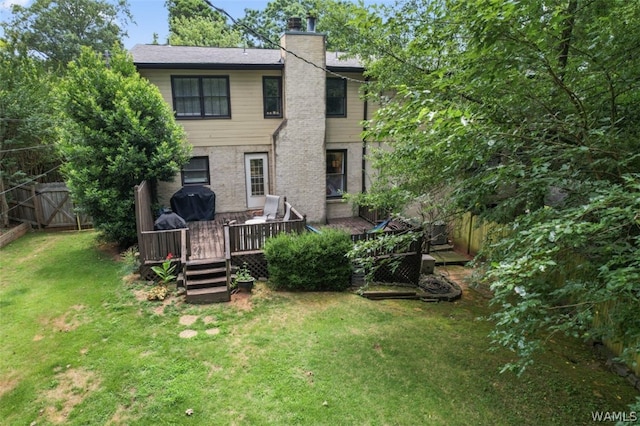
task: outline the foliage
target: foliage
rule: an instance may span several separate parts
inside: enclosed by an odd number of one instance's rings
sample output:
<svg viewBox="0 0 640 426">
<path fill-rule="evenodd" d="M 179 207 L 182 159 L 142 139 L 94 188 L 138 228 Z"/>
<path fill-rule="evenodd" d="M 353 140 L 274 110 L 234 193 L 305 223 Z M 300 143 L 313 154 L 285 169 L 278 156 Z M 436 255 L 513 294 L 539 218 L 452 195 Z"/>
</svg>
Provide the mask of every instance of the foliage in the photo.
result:
<svg viewBox="0 0 640 426">
<path fill-rule="evenodd" d="M 151 269 L 156 275 L 159 279 L 160 284 L 166 285 L 173 282 L 178 277 L 175 273 L 176 269 L 176 265 L 173 262 L 173 256 L 170 252 L 160 266 L 152 266 Z"/>
<path fill-rule="evenodd" d="M 318 291 L 342 291 L 349 287 L 352 267 L 350 262 L 346 255 L 353 245 L 349 235 L 341 231 L 328 229 L 318 233 L 312 233 L 294 234 L 282 233 L 266 241 L 264 251 L 269 273 L 268 287 L 278 290 Z"/>
<path fill-rule="evenodd" d="M 166 298 L 169 293 L 169 290 L 166 284 L 160 283 L 147 292 L 147 300 L 152 301 L 162 301 Z"/>
<path fill-rule="evenodd" d="M 140 264 L 139 251 L 137 244 L 128 248 L 121 253 L 121 258 L 123 262 L 123 267 L 122 269 L 123 273 L 128 274 L 135 273 L 139 271 Z"/>
<path fill-rule="evenodd" d="M 238 47 L 242 45 L 242 35 L 237 31 L 232 29 L 223 21 L 212 21 L 205 18 L 189 18 L 179 17 L 173 19 L 170 24 L 170 31 L 168 41 L 170 45 L 191 46 L 224 47 Z"/>
<path fill-rule="evenodd" d="M 371 82 L 367 88 L 368 97 L 381 105 L 365 134 L 366 140 L 387 142 L 392 149 L 380 149 L 372 154 L 378 174 L 370 195 L 380 204 L 409 203 L 415 198 L 435 192 L 446 195 L 452 211 L 469 211 L 511 230 L 494 244 L 486 244 L 482 254 L 495 294 L 495 342 L 515 350 L 522 358 L 511 366 L 518 369 L 527 364 L 541 341 L 557 331 L 596 339 L 615 336 L 636 352 L 640 338 L 640 322 L 632 314 L 640 309 L 638 194 L 640 120 L 638 116 L 640 55 L 635 30 L 640 23 L 640 3 L 597 0 L 498 2 L 483 0 L 411 0 L 380 15 L 361 10 L 351 24 L 355 30 L 350 54 L 358 54 L 366 63 Z"/>
<path fill-rule="evenodd" d="M 367 288 L 369 284 L 373 282 L 376 271 L 383 266 L 388 266 L 393 272 L 402 262 L 402 257 L 392 256 L 385 256 L 394 253 L 400 253 L 407 252 L 411 244 L 420 237 L 420 232 L 407 232 L 394 234 L 388 233 L 380 234 L 377 238 L 373 238 L 356 242 L 351 250 L 347 253 L 347 257 L 356 265 L 356 272 L 364 273 L 365 279 L 364 286 L 360 290 Z"/>
<path fill-rule="evenodd" d="M 36 177 L 40 177 L 39 181 L 55 178 L 58 174 L 55 169 L 59 162 L 55 149 L 54 140 L 55 119 L 51 113 L 50 93 L 54 78 L 47 74 L 39 62 L 27 57 L 17 55 L 8 45 L 0 49 L 0 111 L 0 211 L 2 215 L 1 225 L 8 226 L 8 190 L 26 182 L 31 181 Z"/>
<path fill-rule="evenodd" d="M 13 3 L 12 8 L 12 19 L 2 25 L 6 38 L 22 52 L 26 52 L 49 61 L 54 67 L 62 67 L 79 56 L 83 46 L 102 52 L 119 43 L 122 37 L 127 35 L 122 29 L 132 18 L 127 0 L 110 1 L 102 0 L 35 0 L 30 6 L 24 6 Z"/>
<path fill-rule="evenodd" d="M 355 16 L 355 10 L 360 10 L 361 6 L 352 2 L 336 0 L 274 0 L 269 2 L 263 10 L 251 9 L 245 9 L 245 16 L 237 21 L 236 28 L 243 32 L 248 44 L 252 46 L 267 48 L 278 48 L 277 43 L 281 35 L 288 29 L 287 24 L 289 18 L 296 17 L 301 18 L 302 29 L 306 31 L 306 16 L 311 15 L 317 18 L 317 26 L 316 31 L 327 34 L 327 49 L 332 50 L 345 49 L 348 45 L 345 41 L 350 31 L 349 22 L 351 17 Z"/>
<path fill-rule="evenodd" d="M 167 0 L 165 4 L 169 12 L 169 32 L 168 43 L 172 45 L 195 46 L 226 47 L 239 47 L 242 43 L 242 34 L 230 26 L 223 15 L 210 7 L 203 0 Z"/>
<path fill-rule="evenodd" d="M 116 48 L 107 67 L 100 54 L 86 49 L 78 60 L 70 64 L 68 72 L 58 91 L 58 97 L 65 122 L 61 129 L 60 148 L 66 160 L 63 171 L 75 202 L 93 218 L 94 227 L 104 233 L 107 240 L 116 242 L 123 246 L 130 246 L 136 239 L 133 187 L 143 181 L 171 180 L 188 159 L 190 147 L 186 143 L 184 130 L 176 123 L 172 112 L 155 86 L 139 76 L 129 56 L 124 52 Z"/>
<path fill-rule="evenodd" d="M 237 270 L 234 281 L 236 282 L 239 281 L 250 281 L 254 280 L 254 277 L 252 276 L 250 271 L 246 262 L 244 262 L 242 267 Z"/>
</svg>

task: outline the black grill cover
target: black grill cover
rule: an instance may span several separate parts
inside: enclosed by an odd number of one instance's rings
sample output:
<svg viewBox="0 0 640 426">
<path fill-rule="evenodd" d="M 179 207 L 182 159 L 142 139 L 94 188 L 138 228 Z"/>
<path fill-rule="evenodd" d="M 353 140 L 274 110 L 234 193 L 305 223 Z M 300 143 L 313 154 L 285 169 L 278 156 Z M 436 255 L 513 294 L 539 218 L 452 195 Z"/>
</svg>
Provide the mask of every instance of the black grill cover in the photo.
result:
<svg viewBox="0 0 640 426">
<path fill-rule="evenodd" d="M 158 218 L 154 223 L 154 230 L 167 230 L 183 228 L 187 228 L 187 225 L 184 219 L 177 214 L 173 212 L 169 211 L 164 211 Z"/>
<path fill-rule="evenodd" d="M 208 188 L 200 185 L 185 186 L 173 195 L 170 200 L 172 210 L 187 221 L 194 221 L 213 220 L 215 215 L 215 193 Z"/>
</svg>

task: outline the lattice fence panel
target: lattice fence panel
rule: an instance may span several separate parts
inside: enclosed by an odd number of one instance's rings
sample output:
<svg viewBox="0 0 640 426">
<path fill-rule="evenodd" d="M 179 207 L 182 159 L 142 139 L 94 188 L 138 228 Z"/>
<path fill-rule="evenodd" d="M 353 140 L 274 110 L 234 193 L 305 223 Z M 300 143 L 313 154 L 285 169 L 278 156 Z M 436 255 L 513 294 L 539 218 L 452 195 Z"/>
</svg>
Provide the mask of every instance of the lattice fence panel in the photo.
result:
<svg viewBox="0 0 640 426">
<path fill-rule="evenodd" d="M 263 253 L 253 253 L 255 254 L 239 255 L 233 255 L 232 260 L 232 265 L 236 267 L 242 267 L 245 262 L 247 263 L 247 266 L 253 276 L 257 278 L 268 278 L 268 272 L 267 263 Z"/>
<path fill-rule="evenodd" d="M 404 258 L 394 271 L 391 265 L 385 264 L 378 268 L 373 279 L 379 282 L 393 282 L 418 284 L 420 276 L 421 260 L 421 256 L 412 254 L 408 256 L 404 256 Z"/>
</svg>

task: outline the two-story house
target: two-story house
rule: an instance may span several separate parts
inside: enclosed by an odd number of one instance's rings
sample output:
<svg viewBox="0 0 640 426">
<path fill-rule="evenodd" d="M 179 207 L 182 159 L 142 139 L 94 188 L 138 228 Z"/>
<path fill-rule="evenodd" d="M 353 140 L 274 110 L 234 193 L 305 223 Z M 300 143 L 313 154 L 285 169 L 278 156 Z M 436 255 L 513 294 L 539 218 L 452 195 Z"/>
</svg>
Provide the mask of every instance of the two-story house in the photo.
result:
<svg viewBox="0 0 640 426">
<path fill-rule="evenodd" d="M 314 32 L 304 32 L 293 26 L 281 38 L 281 49 L 258 49 L 191 47 L 160 45 L 137 45 L 130 51 L 140 74 L 158 87 L 186 131 L 189 141 L 193 146 L 193 157 L 173 183 L 161 183 L 159 190 L 160 201 L 167 205 L 172 194 L 184 185 L 195 184 L 205 185 L 216 193 L 216 212 L 230 212 L 262 208 L 265 194 L 284 195 L 300 211 L 306 214 L 309 222 L 323 223 L 328 219 L 353 216 L 354 208 L 342 199 L 342 192 L 359 192 L 365 189 L 364 143 L 361 136 L 362 122 L 371 112 L 359 93 L 364 69 L 358 61 L 341 59 L 338 53 L 326 51 L 326 35 Z"/>
</svg>

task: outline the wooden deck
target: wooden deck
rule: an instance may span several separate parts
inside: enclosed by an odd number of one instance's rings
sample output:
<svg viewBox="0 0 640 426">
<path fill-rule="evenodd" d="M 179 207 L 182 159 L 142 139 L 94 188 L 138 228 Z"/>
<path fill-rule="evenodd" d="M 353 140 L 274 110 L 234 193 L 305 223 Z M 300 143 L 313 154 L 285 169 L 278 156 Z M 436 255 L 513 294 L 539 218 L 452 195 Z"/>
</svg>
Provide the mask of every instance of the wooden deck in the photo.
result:
<svg viewBox="0 0 640 426">
<path fill-rule="evenodd" d="M 234 220 L 238 223 L 242 223 L 251 218 L 251 211 L 244 212 L 224 213 L 216 213 L 215 220 L 209 221 L 196 221 L 188 223 L 190 244 L 190 259 L 194 260 L 207 259 L 224 259 L 224 247 L 223 226 L 225 222 Z M 369 230 L 374 226 L 366 220 L 359 217 L 331 219 L 326 227 L 342 229 L 353 235 L 360 234 Z"/>
<path fill-rule="evenodd" d="M 235 220 L 239 223 L 243 223 L 247 220 L 251 218 L 251 212 L 247 211 L 245 212 L 223 213 L 217 213 L 214 220 L 210 221 L 196 221 L 188 223 L 190 244 L 190 260 L 213 259 L 219 259 L 224 260 L 224 245 L 223 226 L 225 222 Z"/>
</svg>

